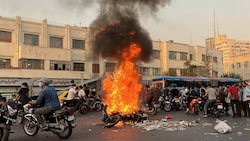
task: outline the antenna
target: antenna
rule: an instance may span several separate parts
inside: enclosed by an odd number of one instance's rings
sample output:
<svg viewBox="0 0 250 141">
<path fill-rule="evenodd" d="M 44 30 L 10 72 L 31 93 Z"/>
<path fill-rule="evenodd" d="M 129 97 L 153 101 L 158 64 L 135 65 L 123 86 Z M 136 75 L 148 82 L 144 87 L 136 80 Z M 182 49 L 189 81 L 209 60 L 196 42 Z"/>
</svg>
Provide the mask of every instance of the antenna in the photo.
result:
<svg viewBox="0 0 250 141">
<path fill-rule="evenodd" d="M 215 8 L 214 10 L 214 38 L 216 35 L 216 31 L 215 18 Z"/>
</svg>

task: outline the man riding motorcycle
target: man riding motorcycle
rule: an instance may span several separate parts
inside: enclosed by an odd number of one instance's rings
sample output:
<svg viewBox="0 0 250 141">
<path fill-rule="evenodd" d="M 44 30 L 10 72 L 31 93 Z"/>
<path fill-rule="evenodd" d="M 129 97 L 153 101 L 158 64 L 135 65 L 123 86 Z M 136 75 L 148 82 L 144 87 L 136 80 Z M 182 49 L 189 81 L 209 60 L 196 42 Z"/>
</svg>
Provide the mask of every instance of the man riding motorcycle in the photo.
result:
<svg viewBox="0 0 250 141">
<path fill-rule="evenodd" d="M 208 87 L 206 92 L 204 96 L 204 97 L 208 97 L 208 98 L 204 106 L 204 116 L 202 117 L 208 117 L 208 105 L 209 105 L 214 102 L 216 101 L 216 96 L 218 95 L 216 91 L 211 85 L 212 84 L 208 84 Z"/>
<path fill-rule="evenodd" d="M 45 130 L 49 127 L 47 126 L 49 125 L 45 124 L 43 115 L 45 115 L 51 113 L 52 111 L 59 110 L 60 108 L 60 104 L 55 88 L 49 85 L 50 84 L 50 80 L 47 78 L 40 78 L 42 79 L 38 80 L 40 88 L 41 86 L 42 88 L 42 89 L 39 94 L 37 99 L 35 100 L 30 101 L 29 103 L 33 105 L 35 104 L 40 106 L 39 108 L 35 109 L 34 113 L 38 116 L 38 119 L 41 126 L 42 124 L 41 130 Z"/>
</svg>

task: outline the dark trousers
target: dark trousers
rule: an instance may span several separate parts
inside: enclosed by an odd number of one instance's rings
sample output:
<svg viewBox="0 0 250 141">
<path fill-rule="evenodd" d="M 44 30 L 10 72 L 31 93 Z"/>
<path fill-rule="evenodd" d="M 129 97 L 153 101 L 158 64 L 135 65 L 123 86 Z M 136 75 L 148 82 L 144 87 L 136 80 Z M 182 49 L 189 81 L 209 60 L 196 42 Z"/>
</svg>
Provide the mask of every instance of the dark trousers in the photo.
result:
<svg viewBox="0 0 250 141">
<path fill-rule="evenodd" d="M 235 116 L 236 113 L 238 116 L 241 116 L 241 110 L 240 110 L 240 101 L 239 100 L 231 100 L 231 108 L 232 108 L 233 116 Z M 234 107 L 234 105 L 236 106 Z M 235 108 L 236 107 L 236 109 Z M 235 110 L 236 110 L 236 111 Z"/>
<path fill-rule="evenodd" d="M 42 116 L 46 115 L 52 112 L 52 110 L 50 108 L 46 107 L 43 107 L 35 109 L 34 113 L 38 118 L 38 120 L 40 124 L 44 123 L 44 120 Z"/>
<path fill-rule="evenodd" d="M 247 116 L 250 117 L 250 109 L 248 101 L 245 101 L 244 103 L 246 110 L 245 111 L 245 115 L 243 116 Z"/>
</svg>

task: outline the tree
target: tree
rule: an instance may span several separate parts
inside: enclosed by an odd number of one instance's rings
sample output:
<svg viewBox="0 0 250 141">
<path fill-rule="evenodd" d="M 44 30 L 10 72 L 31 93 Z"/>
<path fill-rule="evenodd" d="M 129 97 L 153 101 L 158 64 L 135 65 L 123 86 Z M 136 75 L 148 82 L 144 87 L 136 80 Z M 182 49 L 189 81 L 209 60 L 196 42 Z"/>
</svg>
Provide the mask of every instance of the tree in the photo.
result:
<svg viewBox="0 0 250 141">
<path fill-rule="evenodd" d="M 184 62 L 184 65 L 183 76 L 196 76 L 196 74 L 194 70 L 194 66 L 192 64 L 191 66 L 191 61 L 190 60 L 186 60 L 186 62 Z"/>
<path fill-rule="evenodd" d="M 228 72 L 230 73 L 225 73 L 221 75 L 221 77 L 225 77 L 234 78 L 238 78 L 242 80 L 242 76 L 239 74 Z"/>
</svg>

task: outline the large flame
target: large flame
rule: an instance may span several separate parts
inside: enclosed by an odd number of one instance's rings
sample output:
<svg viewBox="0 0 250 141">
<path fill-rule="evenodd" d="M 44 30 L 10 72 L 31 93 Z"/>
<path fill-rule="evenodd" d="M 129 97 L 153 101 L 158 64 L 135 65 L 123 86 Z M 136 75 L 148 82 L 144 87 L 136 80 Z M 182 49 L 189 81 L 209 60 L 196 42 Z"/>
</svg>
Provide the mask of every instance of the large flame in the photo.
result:
<svg viewBox="0 0 250 141">
<path fill-rule="evenodd" d="M 123 115 L 128 114 L 134 113 L 134 112 L 139 110 L 139 96 L 142 86 L 142 85 L 139 81 L 140 74 L 137 72 L 136 67 L 135 61 L 138 56 L 140 55 L 141 50 L 140 46 L 139 48 L 136 44 L 131 44 L 129 47 L 123 50 L 122 55 L 123 60 L 119 62 L 118 66 L 117 67 L 117 71 L 111 76 L 109 76 L 103 80 L 103 90 L 106 92 L 104 102 L 107 106 L 107 113 L 109 114 L 113 113 L 118 112 Z"/>
</svg>

